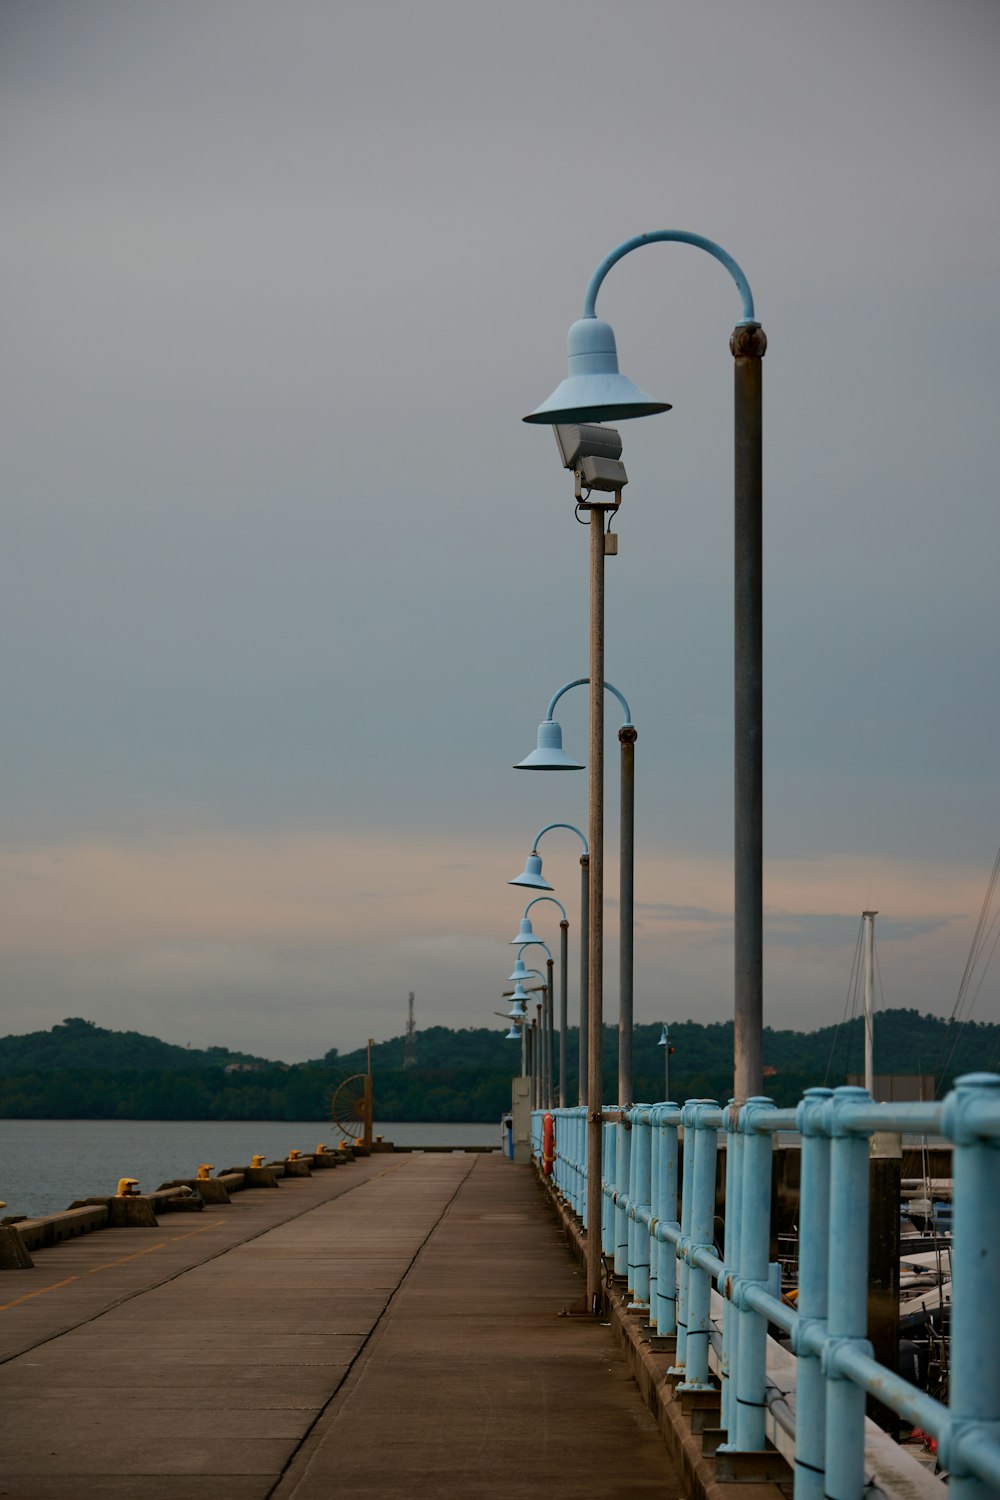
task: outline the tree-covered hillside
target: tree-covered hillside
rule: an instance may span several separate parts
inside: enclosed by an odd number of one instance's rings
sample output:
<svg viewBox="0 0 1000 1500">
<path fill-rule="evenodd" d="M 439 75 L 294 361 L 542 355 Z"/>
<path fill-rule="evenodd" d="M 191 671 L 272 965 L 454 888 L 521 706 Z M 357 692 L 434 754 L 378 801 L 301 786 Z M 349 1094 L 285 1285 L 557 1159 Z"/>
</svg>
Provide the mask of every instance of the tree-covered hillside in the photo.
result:
<svg viewBox="0 0 1000 1500">
<path fill-rule="evenodd" d="M 251 1063 L 267 1061 L 220 1046 L 201 1050 L 170 1044 L 135 1031 L 119 1032 L 99 1027 L 91 1021 L 79 1018 L 69 1018 L 48 1030 L 0 1038 L 0 1075 L 66 1069 L 189 1071 L 199 1068 L 220 1068 L 231 1063 Z"/>
<path fill-rule="evenodd" d="M 367 1068 L 367 1048 L 341 1055 L 332 1047 L 322 1059 L 291 1066 L 248 1057 L 221 1047 L 196 1052 L 132 1032 L 112 1032 L 80 1020 L 68 1020 L 44 1033 L 0 1039 L 0 1118 L 225 1119 L 329 1119 L 331 1100 L 339 1083 Z M 375 1108 L 378 1121 L 494 1121 L 510 1103 L 510 1078 L 520 1070 L 520 1048 L 497 1028 L 432 1028 L 417 1033 L 417 1067 L 405 1070 L 403 1035 L 373 1045 Z M 876 1024 L 876 1068 L 880 1071 L 936 1073 L 940 1092 L 961 1072 L 986 1069 L 1000 1072 L 1000 1026 L 974 1023 L 959 1027 L 909 1009 L 878 1013 Z M 863 1067 L 863 1022 L 856 1020 L 810 1033 L 764 1030 L 765 1088 L 780 1105 L 792 1105 L 809 1085 L 840 1083 Z M 690 1020 L 671 1025 L 670 1092 L 673 1098 L 728 1098 L 732 1077 L 732 1023 L 701 1024 Z M 659 1025 L 636 1025 L 634 1037 L 634 1096 L 653 1103 L 664 1096 L 664 1058 Z M 617 1098 L 617 1028 L 608 1025 L 604 1034 L 604 1099 Z M 576 1102 L 578 1032 L 567 1033 L 568 1100 Z"/>
</svg>

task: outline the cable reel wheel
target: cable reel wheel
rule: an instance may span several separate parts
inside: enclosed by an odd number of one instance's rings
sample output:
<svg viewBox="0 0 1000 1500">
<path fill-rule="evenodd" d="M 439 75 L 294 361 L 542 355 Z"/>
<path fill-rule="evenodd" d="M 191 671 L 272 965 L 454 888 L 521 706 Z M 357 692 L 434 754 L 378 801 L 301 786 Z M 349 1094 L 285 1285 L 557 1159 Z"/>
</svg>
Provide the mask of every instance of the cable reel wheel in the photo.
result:
<svg viewBox="0 0 1000 1500">
<path fill-rule="evenodd" d="M 352 1143 L 364 1134 L 365 1127 L 370 1125 L 368 1097 L 368 1074 L 355 1074 L 342 1081 L 333 1094 L 331 1105 L 331 1121 L 344 1138 Z"/>
</svg>

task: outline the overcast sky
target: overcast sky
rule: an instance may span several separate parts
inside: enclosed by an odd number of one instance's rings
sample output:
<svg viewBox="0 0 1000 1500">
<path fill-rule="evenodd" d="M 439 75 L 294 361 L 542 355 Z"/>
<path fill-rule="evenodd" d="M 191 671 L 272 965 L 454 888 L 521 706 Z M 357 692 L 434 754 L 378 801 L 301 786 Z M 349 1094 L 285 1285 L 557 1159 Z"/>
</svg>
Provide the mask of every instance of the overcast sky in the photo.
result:
<svg viewBox="0 0 1000 1500">
<path fill-rule="evenodd" d="M 884 1002 L 950 1014 L 1000 835 L 997 593 L 1000 13 L 993 0 L 622 0 L 612 9 L 588 0 L 281 0 L 7 0 L 0 13 L 0 252 L 5 309 L 0 347 L 0 687 L 5 710 L 0 798 L 0 963 L 6 1032 L 46 1027 L 66 1016 L 297 1060 L 399 1033 L 414 989 L 419 1026 L 491 1024 L 524 900 L 509 885 L 544 822 L 586 820 L 586 777 L 514 774 L 554 690 L 587 670 L 587 542 L 549 432 L 520 423 L 564 374 L 563 345 L 593 267 L 623 238 L 657 228 L 686 228 L 720 241 L 747 271 L 765 331 L 765 1008 L 770 1025 L 814 1027 L 842 1016 L 861 909 L 875 906 Z M 675 409 L 622 429 L 628 473 L 618 558 L 608 562 L 607 674 L 629 699 L 637 726 L 636 1019 L 726 1019 L 732 1012 L 732 363 L 727 344 L 740 301 L 723 268 L 692 248 L 667 244 L 628 257 L 606 280 L 598 310 L 614 324 L 624 371 Z M 544 867 L 578 923 L 577 841 L 552 833 Z M 616 890 L 615 715 L 609 714 L 608 893 Z M 560 704 L 568 748 L 586 748 L 586 693 Z M 1000 961 L 980 989 L 975 1018 L 1000 1020 Z M 605 1012 L 616 1014 L 616 956 L 609 943 Z"/>
</svg>

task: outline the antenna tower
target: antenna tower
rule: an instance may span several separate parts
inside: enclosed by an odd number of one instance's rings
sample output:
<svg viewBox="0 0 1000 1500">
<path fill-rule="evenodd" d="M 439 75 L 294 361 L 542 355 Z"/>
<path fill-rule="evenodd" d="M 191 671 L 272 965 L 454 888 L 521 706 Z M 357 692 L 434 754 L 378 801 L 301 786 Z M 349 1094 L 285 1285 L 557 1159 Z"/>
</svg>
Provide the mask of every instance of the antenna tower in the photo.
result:
<svg viewBox="0 0 1000 1500">
<path fill-rule="evenodd" d="M 403 1067 L 408 1069 L 416 1066 L 416 1031 L 414 1013 L 414 993 L 410 991 L 408 1001 L 408 1016 Z"/>
</svg>

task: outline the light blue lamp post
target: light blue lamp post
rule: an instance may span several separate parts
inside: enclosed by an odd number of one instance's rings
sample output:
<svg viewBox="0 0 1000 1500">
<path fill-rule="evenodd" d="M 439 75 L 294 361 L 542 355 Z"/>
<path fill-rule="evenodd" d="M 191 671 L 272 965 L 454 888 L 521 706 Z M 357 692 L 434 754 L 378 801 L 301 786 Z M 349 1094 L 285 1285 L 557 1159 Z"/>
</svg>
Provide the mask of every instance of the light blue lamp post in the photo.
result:
<svg viewBox="0 0 1000 1500">
<path fill-rule="evenodd" d="M 532 907 L 540 903 L 556 904 L 561 914 L 560 929 L 560 998 L 558 1102 L 560 1108 L 565 1108 L 567 1103 L 566 1084 L 566 1036 L 568 1025 L 568 942 L 569 924 L 565 908 L 559 900 L 553 896 L 541 895 L 529 901 L 520 920 L 518 935 L 510 941 L 512 945 L 525 944 L 535 938 L 529 913 Z"/>
<path fill-rule="evenodd" d="M 742 315 L 730 339 L 735 375 L 735 904 L 734 1095 L 740 1101 L 762 1093 L 762 363 L 767 339 L 756 317 L 752 293 L 741 267 L 723 248 L 708 238 L 683 230 L 662 230 L 636 236 L 620 244 L 597 267 L 587 288 L 582 318 L 570 327 L 567 342 L 567 377 L 546 401 L 523 420 L 550 425 L 616 421 L 667 411 L 669 404 L 652 399 L 619 373 L 614 330 L 596 316 L 596 298 L 606 275 L 617 262 L 637 248 L 662 241 L 688 244 L 709 254 L 729 272 L 741 297 Z M 603 646 L 595 645 L 603 636 L 603 511 L 591 509 L 591 736 L 598 755 L 603 728 Z M 591 1121 L 592 1149 L 599 1149 L 598 1127 Z M 600 1270 L 588 1258 L 588 1284 Z M 599 1214 L 600 1202 L 589 1204 L 591 1223 Z M 596 768 L 593 752 L 591 758 L 592 806 Z M 592 826 L 591 845 L 598 847 Z"/>
<path fill-rule="evenodd" d="M 657 1046 L 665 1048 L 664 1057 L 664 1101 L 670 1101 L 670 1087 L 669 1078 L 670 1068 L 669 1059 L 673 1049 L 669 1040 L 669 1026 L 665 1021 L 662 1025 L 662 1033 Z"/>
<path fill-rule="evenodd" d="M 587 1103 L 588 1067 L 587 1033 L 588 1029 L 589 955 L 589 906 L 590 902 L 589 883 L 590 869 L 589 846 L 585 835 L 576 827 L 567 823 L 553 823 L 543 827 L 535 837 L 523 873 L 507 883 L 526 888 L 551 892 L 552 887 L 542 874 L 542 861 L 536 850 L 541 838 L 553 829 L 564 828 L 576 834 L 582 842 L 584 851 L 580 858 L 581 876 L 580 996 L 578 1104 L 583 1105 Z"/>
<path fill-rule="evenodd" d="M 546 1108 L 551 1108 L 553 1104 L 553 1052 L 552 1041 L 553 1019 L 553 980 L 554 960 L 550 949 L 544 941 L 535 936 L 525 942 L 519 950 L 519 957 L 526 947 L 534 945 L 542 946 L 546 955 L 546 970 L 542 1019 L 541 1052 L 541 1073 L 542 1085 L 540 1106 Z"/>
<path fill-rule="evenodd" d="M 536 1106 L 546 1105 L 550 1094 L 551 1072 L 546 1080 L 545 1017 L 551 1017 L 551 1002 L 552 958 L 548 946 L 535 937 L 520 945 L 512 974 L 508 978 L 513 985 L 511 1017 L 521 1019 L 523 1027 L 522 1036 L 531 1051 L 531 1067 L 533 1102 Z M 529 998 L 524 986 L 533 974 L 542 980 L 543 999 L 542 1004 L 543 1024 L 541 1030 L 542 1043 L 527 1028 L 527 1002 Z M 522 955 L 525 947 L 537 944 L 544 947 L 548 956 L 548 982 L 539 970 L 526 967 Z"/>
<path fill-rule="evenodd" d="M 541 971 L 536 969 L 529 969 L 528 973 L 536 976 L 541 982 L 540 987 L 542 995 L 541 1001 L 536 1000 L 537 1015 L 529 1021 L 529 1041 L 531 1049 L 532 1106 L 536 1109 L 546 1108 L 546 1085 L 545 1019 L 549 1002 L 547 985 Z"/>
<path fill-rule="evenodd" d="M 622 243 L 598 265 L 588 285 L 582 318 L 570 327 L 567 342 L 567 379 L 524 421 L 561 427 L 645 416 L 669 410 L 669 404 L 652 398 L 619 373 L 613 329 L 596 316 L 596 298 L 606 275 L 622 257 L 641 246 L 656 242 L 683 242 L 709 253 L 729 271 L 741 295 L 743 316 L 729 342 L 735 366 L 735 968 L 734 1093 L 741 1101 L 762 1092 L 762 901 L 761 378 L 766 339 L 755 315 L 749 284 L 737 263 L 717 243 L 686 231 L 665 230 L 637 236 Z M 590 842 L 593 864 L 590 898 L 590 982 L 589 1025 L 594 1038 L 590 1051 L 590 1091 L 600 1090 L 599 1051 L 602 1024 L 604 609 L 605 510 L 611 502 L 586 494 L 590 528 Z M 587 1302 L 594 1312 L 600 1307 L 601 1117 L 597 1099 L 588 1122 L 588 1183 Z M 558 433 L 560 452 L 567 452 L 563 432 Z"/>
<path fill-rule="evenodd" d="M 625 720 L 619 731 L 621 751 L 619 892 L 619 1015 L 618 1038 L 618 1105 L 629 1108 L 633 1102 L 633 1044 L 634 904 L 634 750 L 637 734 L 627 700 L 613 684 L 605 680 L 604 686 L 621 704 Z M 583 769 L 581 765 L 562 749 L 562 728 L 554 719 L 554 711 L 560 699 L 574 687 L 589 685 L 590 678 L 582 677 L 565 684 L 551 699 L 544 719 L 538 727 L 536 749 L 514 767 L 519 769 L 548 770 Z"/>
</svg>

